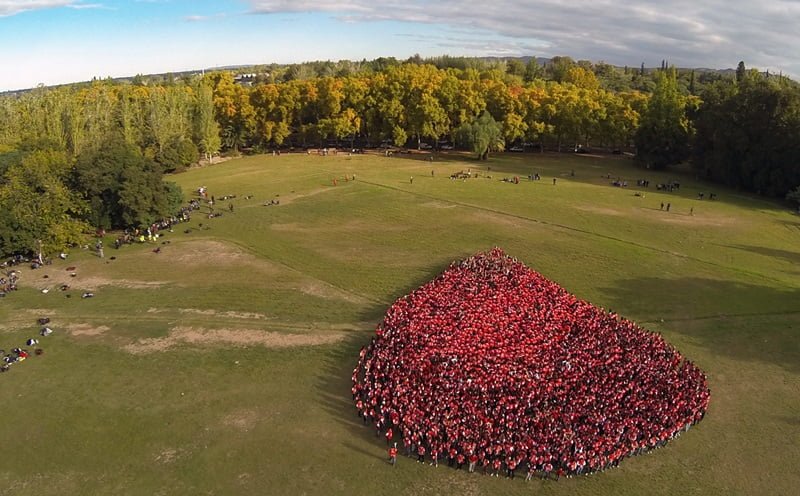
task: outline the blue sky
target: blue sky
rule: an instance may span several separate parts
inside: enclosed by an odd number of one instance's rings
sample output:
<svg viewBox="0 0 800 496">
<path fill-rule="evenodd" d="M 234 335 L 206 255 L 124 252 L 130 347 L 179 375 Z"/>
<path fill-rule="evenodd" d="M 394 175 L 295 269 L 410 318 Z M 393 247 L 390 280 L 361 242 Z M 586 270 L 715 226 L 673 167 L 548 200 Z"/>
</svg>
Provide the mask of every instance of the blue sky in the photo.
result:
<svg viewBox="0 0 800 496">
<path fill-rule="evenodd" d="M 416 53 L 426 56 L 446 54 L 483 56 L 562 55 L 629 66 L 658 66 L 663 58 L 678 66 L 728 68 L 744 60 L 748 66 L 800 75 L 800 56 L 794 53 L 800 41 L 795 25 L 800 16 L 800 3 L 796 0 L 703 0 L 639 0 L 621 1 L 599 0 L 491 0 L 350 0 L 342 1 L 320 0 L 0 0 L 0 91 L 85 80 L 95 77 L 113 77 L 244 64 L 301 62 L 311 60 L 368 59 L 384 56 L 406 58 Z"/>
</svg>

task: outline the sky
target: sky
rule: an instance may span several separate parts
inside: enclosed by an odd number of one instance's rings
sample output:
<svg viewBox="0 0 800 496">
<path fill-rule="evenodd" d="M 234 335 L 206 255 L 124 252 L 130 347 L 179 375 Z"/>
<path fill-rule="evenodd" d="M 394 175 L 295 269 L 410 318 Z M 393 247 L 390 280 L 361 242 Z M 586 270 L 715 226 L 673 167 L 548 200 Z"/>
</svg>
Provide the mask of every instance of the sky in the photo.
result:
<svg viewBox="0 0 800 496">
<path fill-rule="evenodd" d="M 0 91 L 105 78 L 212 68 L 220 66 L 389 57 L 404 59 L 418 53 L 424 57 L 443 55 L 486 56 L 568 56 L 618 65 L 658 67 L 664 58 L 677 67 L 735 68 L 741 59 L 749 67 L 800 76 L 800 29 L 800 0 L 428 0 L 0 0 Z"/>
</svg>

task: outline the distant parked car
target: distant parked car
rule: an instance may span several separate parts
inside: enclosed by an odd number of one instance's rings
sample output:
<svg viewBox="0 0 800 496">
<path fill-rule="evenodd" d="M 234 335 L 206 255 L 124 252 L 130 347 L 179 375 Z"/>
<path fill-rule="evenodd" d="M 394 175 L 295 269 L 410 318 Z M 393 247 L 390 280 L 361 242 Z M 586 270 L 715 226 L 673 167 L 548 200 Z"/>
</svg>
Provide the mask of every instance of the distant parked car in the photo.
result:
<svg viewBox="0 0 800 496">
<path fill-rule="evenodd" d="M 515 145 L 508 149 L 508 151 L 513 152 L 524 152 L 524 147 L 519 145 Z"/>
</svg>

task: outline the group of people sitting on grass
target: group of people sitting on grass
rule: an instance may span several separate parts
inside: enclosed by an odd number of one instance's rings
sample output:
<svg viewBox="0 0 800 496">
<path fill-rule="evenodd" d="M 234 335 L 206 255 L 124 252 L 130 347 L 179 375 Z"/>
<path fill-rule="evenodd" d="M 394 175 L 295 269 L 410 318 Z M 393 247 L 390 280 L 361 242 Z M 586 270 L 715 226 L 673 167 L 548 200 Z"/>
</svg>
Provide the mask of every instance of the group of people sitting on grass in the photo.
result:
<svg viewBox="0 0 800 496">
<path fill-rule="evenodd" d="M 26 348 L 14 347 L 9 354 L 4 350 L 0 349 L 0 356 L 3 356 L 0 360 L 0 372 L 5 372 L 9 371 L 11 366 L 22 362 L 29 358 L 30 353 Z M 45 337 L 51 335 L 53 331 L 47 325 L 50 321 L 48 317 L 38 318 L 38 323 L 43 326 L 40 332 L 40 336 Z M 43 349 L 39 348 L 39 340 L 36 338 L 29 338 L 25 341 L 25 345 L 29 347 L 34 347 L 34 355 L 39 355 L 43 354 Z"/>
<path fill-rule="evenodd" d="M 496 248 L 452 265 L 434 280 L 393 303 L 369 346 L 362 349 L 353 376 L 353 397 L 359 416 L 392 443 L 401 442 L 407 454 L 436 465 L 445 459 L 453 466 L 513 477 L 516 470 L 526 468 L 529 476 L 547 477 L 586 474 L 615 466 L 624 458 L 660 447 L 702 419 L 709 403 L 709 390 L 704 373 L 656 334 L 581 300 Z"/>
<path fill-rule="evenodd" d="M 10 270 L 4 276 L 0 276 L 0 297 L 4 297 L 9 293 L 17 290 L 17 284 L 19 277 L 19 272 L 16 270 Z"/>
</svg>

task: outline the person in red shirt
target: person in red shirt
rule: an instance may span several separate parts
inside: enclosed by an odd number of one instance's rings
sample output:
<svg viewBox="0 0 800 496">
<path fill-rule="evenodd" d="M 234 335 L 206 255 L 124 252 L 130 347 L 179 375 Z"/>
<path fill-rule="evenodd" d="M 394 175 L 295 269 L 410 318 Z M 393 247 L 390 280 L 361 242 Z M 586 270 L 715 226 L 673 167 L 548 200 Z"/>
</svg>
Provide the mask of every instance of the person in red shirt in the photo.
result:
<svg viewBox="0 0 800 496">
<path fill-rule="evenodd" d="M 418 460 L 417 459 L 418 464 L 419 462 L 424 463 L 424 459 L 426 450 L 424 444 L 420 443 L 417 448 Z"/>
<path fill-rule="evenodd" d="M 499 475 L 502 463 L 499 457 L 498 457 L 493 460 L 492 465 L 493 471 L 491 475 L 497 477 L 499 477 Z"/>
<path fill-rule="evenodd" d="M 389 457 L 389 463 L 394 466 L 396 467 L 397 453 L 398 452 L 397 447 L 397 443 L 394 443 L 394 445 L 390 447 L 388 451 Z"/>
<path fill-rule="evenodd" d="M 469 455 L 468 462 L 469 460 L 469 465 L 468 472 L 470 473 L 474 473 L 476 465 L 478 460 L 478 457 L 474 452 Z"/>
<path fill-rule="evenodd" d="M 387 443 L 387 445 L 391 445 L 391 444 L 393 437 L 393 430 L 394 429 L 391 428 L 387 429 L 385 436 Z"/>
</svg>

